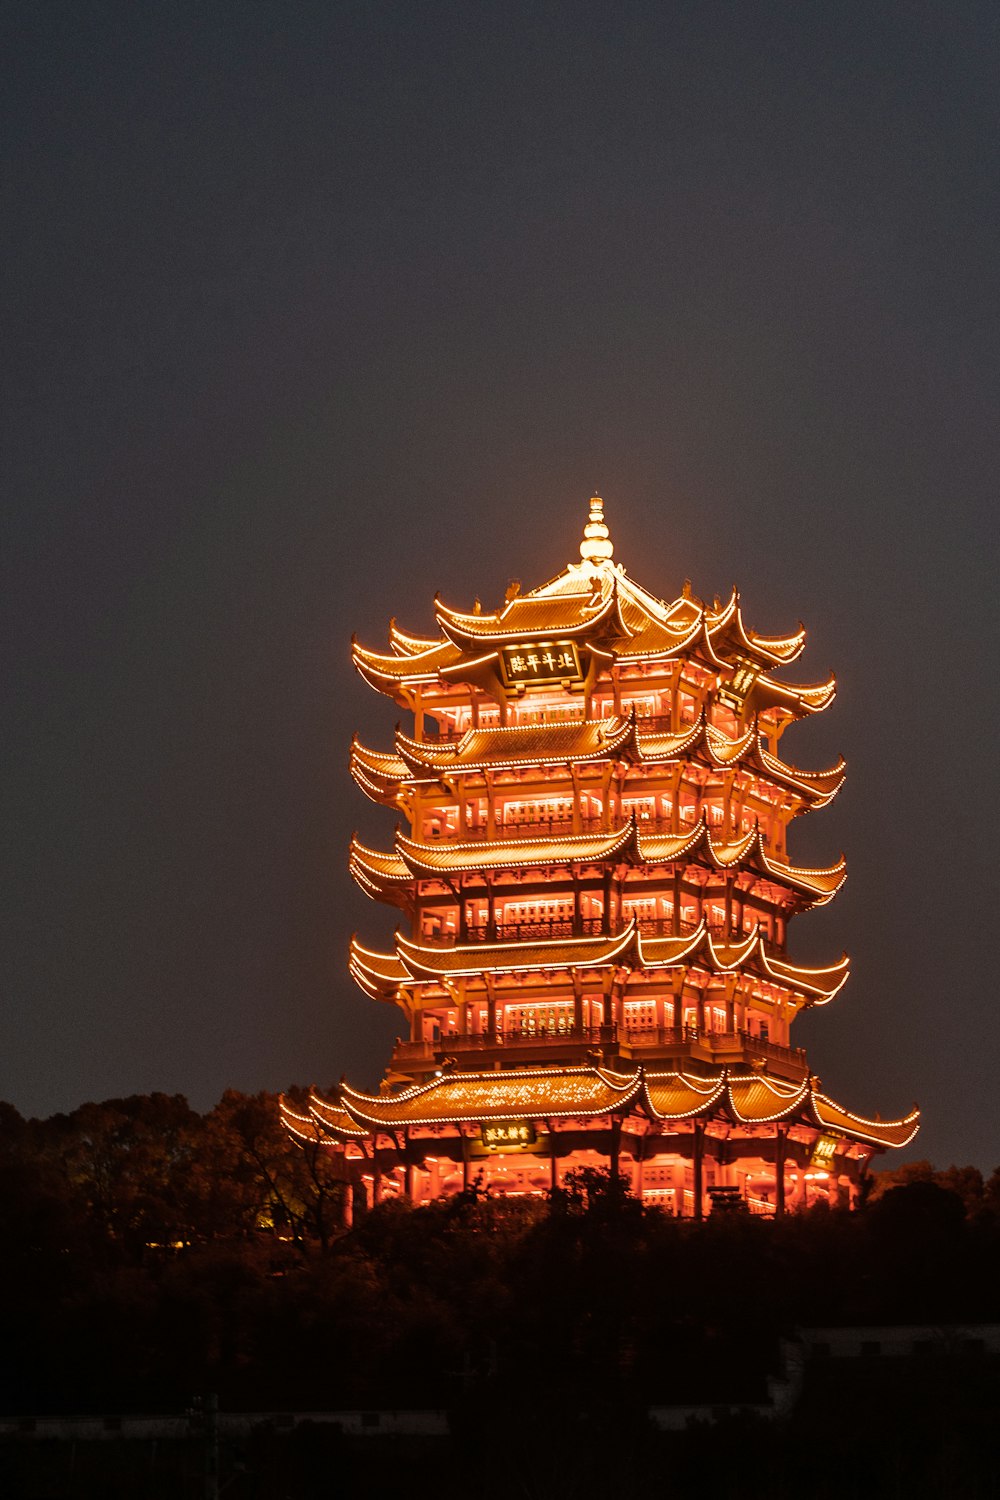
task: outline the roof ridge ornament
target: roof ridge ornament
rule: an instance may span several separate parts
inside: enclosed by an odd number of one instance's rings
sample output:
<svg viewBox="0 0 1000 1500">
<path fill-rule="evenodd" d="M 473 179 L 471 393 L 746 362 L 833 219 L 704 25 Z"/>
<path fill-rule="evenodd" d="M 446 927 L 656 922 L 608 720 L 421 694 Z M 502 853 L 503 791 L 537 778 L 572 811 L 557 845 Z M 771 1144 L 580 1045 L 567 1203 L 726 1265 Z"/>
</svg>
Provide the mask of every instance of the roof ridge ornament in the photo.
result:
<svg viewBox="0 0 1000 1500">
<path fill-rule="evenodd" d="M 590 509 L 589 520 L 584 530 L 584 538 L 580 545 L 580 555 L 584 562 L 596 567 L 611 560 L 614 550 L 609 531 L 604 519 L 602 497 L 594 496 L 590 500 Z"/>
</svg>

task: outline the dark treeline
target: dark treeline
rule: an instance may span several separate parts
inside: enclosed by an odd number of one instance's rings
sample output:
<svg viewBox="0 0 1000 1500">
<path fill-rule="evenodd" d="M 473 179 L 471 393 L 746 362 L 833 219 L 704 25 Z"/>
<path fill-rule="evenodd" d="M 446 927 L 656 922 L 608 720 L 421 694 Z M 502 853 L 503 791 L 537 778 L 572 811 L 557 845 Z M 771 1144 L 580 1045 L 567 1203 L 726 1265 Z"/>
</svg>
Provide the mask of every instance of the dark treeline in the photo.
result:
<svg viewBox="0 0 1000 1500">
<path fill-rule="evenodd" d="M 276 1410 L 514 1404 L 543 1389 L 548 1409 L 587 1410 L 599 1388 L 603 1409 L 698 1400 L 759 1399 L 780 1338 L 802 1324 L 1000 1321 L 1000 1171 L 986 1181 L 971 1167 L 936 1174 L 924 1163 L 878 1177 L 865 1210 L 854 1215 L 821 1208 L 776 1223 L 727 1212 L 698 1225 L 645 1209 L 598 1173 L 585 1173 L 551 1201 L 494 1200 L 476 1192 L 420 1211 L 386 1202 L 341 1232 L 341 1189 L 324 1154 L 294 1147 L 281 1130 L 274 1096 L 227 1093 L 213 1111 L 199 1116 L 182 1098 L 157 1095 L 91 1104 L 45 1121 L 27 1121 L 0 1104 L 0 1169 L 3 1375 L 0 1408 L 7 1412 L 182 1410 L 196 1393 L 216 1391 L 224 1409 Z"/>
</svg>

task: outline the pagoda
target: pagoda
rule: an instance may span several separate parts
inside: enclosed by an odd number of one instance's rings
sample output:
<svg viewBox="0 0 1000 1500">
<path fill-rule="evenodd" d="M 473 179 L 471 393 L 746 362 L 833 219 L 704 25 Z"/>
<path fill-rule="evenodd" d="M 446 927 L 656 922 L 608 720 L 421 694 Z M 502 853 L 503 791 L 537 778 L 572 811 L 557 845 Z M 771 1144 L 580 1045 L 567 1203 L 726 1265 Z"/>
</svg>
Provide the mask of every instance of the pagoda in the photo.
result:
<svg viewBox="0 0 1000 1500">
<path fill-rule="evenodd" d="M 459 612 L 436 599 L 437 636 L 414 636 L 391 624 L 388 655 L 354 644 L 354 666 L 367 682 L 413 716 L 389 752 L 353 743 L 350 770 L 361 791 L 400 816 L 391 849 L 351 841 L 350 871 L 363 891 L 400 912 L 394 948 L 386 953 L 352 940 L 349 971 L 365 994 L 398 1008 L 406 1024 L 376 1095 L 343 1084 L 330 1096 L 312 1091 L 307 1109 L 282 1101 L 285 1124 L 298 1140 L 324 1143 L 341 1159 L 344 1179 L 371 1202 L 402 1194 L 418 1205 L 478 1184 L 507 1195 L 550 1192 L 581 1166 L 608 1168 L 645 1202 L 696 1219 L 725 1205 L 773 1216 L 813 1204 L 853 1205 L 872 1154 L 909 1143 L 918 1129 L 918 1111 L 891 1122 L 857 1116 L 825 1094 L 789 1033 L 801 1010 L 830 1003 L 848 978 L 847 955 L 818 968 L 795 961 L 787 947 L 790 919 L 834 899 L 846 876 L 844 859 L 817 869 L 792 862 L 787 831 L 794 818 L 830 803 L 844 782 L 845 765 L 803 771 L 783 757 L 787 727 L 830 706 L 836 681 L 794 686 L 783 674 L 803 649 L 806 632 L 764 637 L 744 624 L 739 593 L 708 606 L 685 587 L 671 603 L 646 592 L 616 562 L 601 499 L 594 497 L 577 562 L 527 594 L 514 583 L 497 611 Z"/>
</svg>

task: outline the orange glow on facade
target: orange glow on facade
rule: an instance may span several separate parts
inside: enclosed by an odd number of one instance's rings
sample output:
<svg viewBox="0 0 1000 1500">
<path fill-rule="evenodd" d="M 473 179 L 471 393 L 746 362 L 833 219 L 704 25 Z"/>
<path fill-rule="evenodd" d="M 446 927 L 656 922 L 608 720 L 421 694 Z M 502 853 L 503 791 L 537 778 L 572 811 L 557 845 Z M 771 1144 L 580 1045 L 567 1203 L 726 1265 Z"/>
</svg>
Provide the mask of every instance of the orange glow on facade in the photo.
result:
<svg viewBox="0 0 1000 1500">
<path fill-rule="evenodd" d="M 611 1166 L 648 1203 L 697 1219 L 738 1195 L 752 1213 L 774 1215 L 818 1201 L 852 1205 L 872 1154 L 909 1143 L 918 1128 L 917 1111 L 897 1121 L 864 1120 L 822 1094 L 789 1030 L 801 1009 L 830 1002 L 849 977 L 847 955 L 818 968 L 788 957 L 788 926 L 795 914 L 832 901 L 846 876 L 843 857 L 820 869 L 796 865 L 786 848 L 789 823 L 838 794 L 846 767 L 807 772 L 784 760 L 779 743 L 787 726 L 830 705 L 836 683 L 794 686 L 782 674 L 803 648 L 806 632 L 764 638 L 745 625 L 738 594 L 707 607 L 686 588 L 671 604 L 649 595 L 617 563 L 601 500 L 594 497 L 577 562 L 530 594 L 512 590 L 498 611 L 463 613 L 436 601 L 439 637 L 420 638 L 391 627 L 389 655 L 354 646 L 354 664 L 363 678 L 414 717 L 388 752 L 352 745 L 351 774 L 366 796 L 395 810 L 406 826 L 387 850 L 351 843 L 350 872 L 367 895 L 400 909 L 400 928 L 390 953 L 352 941 L 349 972 L 366 995 L 397 1006 L 407 1023 L 376 1096 L 342 1085 L 336 1099 L 312 1095 L 308 1115 L 282 1105 L 293 1139 L 325 1142 L 342 1159 L 345 1179 L 372 1201 L 403 1193 L 419 1204 L 482 1182 L 501 1193 L 544 1193 L 580 1166 Z"/>
</svg>

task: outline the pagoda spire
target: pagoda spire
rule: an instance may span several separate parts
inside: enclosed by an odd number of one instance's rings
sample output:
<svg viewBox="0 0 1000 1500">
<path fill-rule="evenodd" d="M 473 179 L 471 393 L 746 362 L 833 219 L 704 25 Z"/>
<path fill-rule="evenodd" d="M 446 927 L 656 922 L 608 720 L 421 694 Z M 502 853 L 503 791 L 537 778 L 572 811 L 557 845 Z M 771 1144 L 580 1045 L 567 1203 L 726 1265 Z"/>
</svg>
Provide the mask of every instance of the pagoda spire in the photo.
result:
<svg viewBox="0 0 1000 1500">
<path fill-rule="evenodd" d="M 589 520 L 584 531 L 584 538 L 580 545 L 580 555 L 584 562 L 597 566 L 605 562 L 609 562 L 613 555 L 614 548 L 610 538 L 609 530 L 604 518 L 602 497 L 595 496 L 590 499 Z"/>
</svg>

